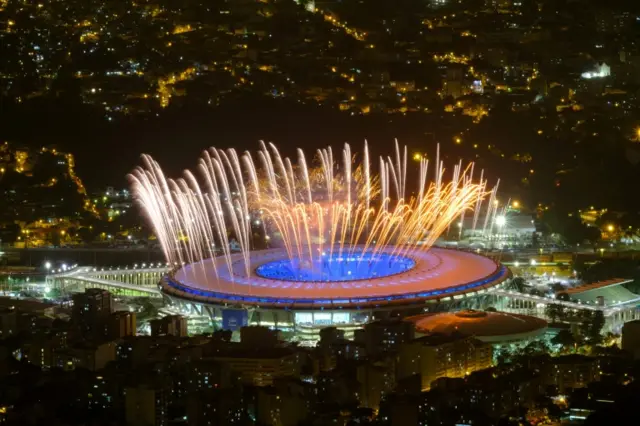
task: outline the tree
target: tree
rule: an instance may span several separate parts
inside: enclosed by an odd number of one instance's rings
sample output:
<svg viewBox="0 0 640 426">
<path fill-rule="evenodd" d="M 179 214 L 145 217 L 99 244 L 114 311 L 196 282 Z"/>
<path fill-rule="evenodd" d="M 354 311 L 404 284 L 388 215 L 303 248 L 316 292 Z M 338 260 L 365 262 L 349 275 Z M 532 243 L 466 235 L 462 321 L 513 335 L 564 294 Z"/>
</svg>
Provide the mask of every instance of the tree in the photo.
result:
<svg viewBox="0 0 640 426">
<path fill-rule="evenodd" d="M 533 232 L 532 235 L 532 240 L 531 238 L 532 246 L 535 248 L 539 247 L 539 236 L 537 232 Z"/>
<path fill-rule="evenodd" d="M 539 340 L 535 340 L 526 345 L 522 351 L 523 355 L 528 357 L 538 355 L 542 355 L 548 353 L 548 347 L 544 341 Z"/>
<path fill-rule="evenodd" d="M 6 225 L 0 229 L 0 241 L 7 243 L 14 243 L 17 239 L 21 231 L 20 226 L 16 224 L 11 223 Z"/>
<path fill-rule="evenodd" d="M 551 341 L 552 345 L 561 346 L 564 350 L 569 349 L 575 347 L 576 342 L 577 342 L 575 338 L 572 333 L 568 330 L 562 330 L 552 338 Z"/>
<path fill-rule="evenodd" d="M 513 290 L 517 291 L 521 293 L 524 293 L 527 286 L 525 280 L 521 277 L 516 277 L 511 280 L 511 281 L 509 285 L 509 288 Z"/>
<path fill-rule="evenodd" d="M 559 319 L 564 319 L 565 313 L 564 306 L 559 304 L 549 304 L 545 306 L 545 315 L 550 319 L 552 324 Z"/>
<path fill-rule="evenodd" d="M 605 320 L 603 312 L 599 310 L 591 312 L 589 316 L 589 321 L 585 324 L 586 326 L 584 330 L 586 336 L 591 344 L 595 345 L 601 343 L 603 339 L 601 332 L 605 324 Z"/>
<path fill-rule="evenodd" d="M 148 321 L 154 319 L 158 316 L 158 309 L 153 303 L 148 300 L 144 300 L 141 304 L 140 312 L 138 316 L 141 322 Z"/>
<path fill-rule="evenodd" d="M 600 240 L 601 240 L 602 236 L 600 229 L 596 227 L 590 226 L 586 226 L 584 238 L 586 240 L 590 243 L 594 250 L 595 252 L 597 244 Z"/>
<path fill-rule="evenodd" d="M 95 238 L 95 234 L 92 229 L 91 229 L 87 227 L 82 227 L 78 229 L 77 234 L 83 243 L 87 244 L 92 242 Z"/>
<path fill-rule="evenodd" d="M 64 294 L 62 290 L 59 288 L 52 288 L 47 292 L 46 297 L 49 299 L 57 299 L 61 298 Z"/>
<path fill-rule="evenodd" d="M 48 235 L 47 239 L 51 246 L 55 247 L 59 247 L 61 242 L 61 238 L 60 231 L 54 228 Z"/>
<path fill-rule="evenodd" d="M 529 290 L 529 294 L 536 296 L 543 297 L 545 296 L 544 290 L 543 292 L 542 290 L 535 288 L 533 288 Z"/>
</svg>

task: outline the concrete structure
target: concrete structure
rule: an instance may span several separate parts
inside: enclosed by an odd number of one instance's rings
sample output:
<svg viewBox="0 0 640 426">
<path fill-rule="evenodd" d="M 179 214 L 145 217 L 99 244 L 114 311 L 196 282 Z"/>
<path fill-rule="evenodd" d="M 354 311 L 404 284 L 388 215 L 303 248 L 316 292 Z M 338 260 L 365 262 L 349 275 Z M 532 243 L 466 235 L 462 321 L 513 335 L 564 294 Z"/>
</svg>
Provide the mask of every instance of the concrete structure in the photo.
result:
<svg viewBox="0 0 640 426">
<path fill-rule="evenodd" d="M 359 309 L 332 309 L 328 306 L 313 306 L 290 309 L 283 307 L 272 307 L 259 304 L 246 304 L 239 301 L 221 301 L 217 304 L 200 297 L 182 298 L 164 294 L 168 310 L 187 316 L 196 316 L 219 325 L 223 325 L 225 313 L 234 310 L 240 310 L 246 313 L 241 325 L 260 325 L 277 328 L 284 331 L 294 331 L 298 339 L 315 341 L 319 339 L 319 330 L 332 325 L 344 331 L 347 338 L 352 339 L 355 332 L 373 319 L 376 313 L 401 317 L 431 312 L 455 311 L 465 309 L 483 310 L 492 307 L 500 311 L 535 316 L 545 319 L 545 306 L 552 303 L 578 310 L 602 310 L 606 319 L 605 330 L 618 333 L 625 322 L 640 319 L 639 296 L 631 298 L 620 298 L 618 293 L 625 288 L 618 285 L 607 290 L 602 304 L 585 302 L 576 297 L 576 301 L 565 301 L 554 298 L 534 295 L 506 289 L 504 284 L 508 283 L 508 278 L 502 277 L 492 286 L 468 289 L 462 293 L 446 293 L 422 302 L 410 295 L 389 300 L 382 297 L 377 306 L 370 308 L 365 306 Z M 168 268 L 152 266 L 143 268 L 114 268 L 106 271 L 88 267 L 79 267 L 63 273 L 52 274 L 47 277 L 48 282 L 66 291 L 79 291 L 97 286 L 110 291 L 115 295 L 123 294 L 156 298 L 163 297 L 158 287 L 158 281 L 168 272 Z"/>
<path fill-rule="evenodd" d="M 175 307 L 181 311 L 210 317 L 217 322 L 221 320 L 229 308 L 242 308 L 248 312 L 248 323 L 295 330 L 310 339 L 317 339 L 319 330 L 332 325 L 342 328 L 351 338 L 353 331 L 372 320 L 375 311 L 419 311 L 426 302 L 451 300 L 469 297 L 484 293 L 507 280 L 511 276 L 508 269 L 492 260 L 474 253 L 436 248 L 427 251 L 416 251 L 406 255 L 415 263 L 409 270 L 385 277 L 354 280 L 300 282 L 295 280 L 266 278 L 255 273 L 255 269 L 267 263 L 274 262 L 286 257 L 286 252 L 279 249 L 251 252 L 252 273 L 247 277 L 237 254 L 232 260 L 234 266 L 233 279 L 224 271 L 225 265 L 217 265 L 219 278 L 215 280 L 211 260 L 206 260 L 199 264 L 187 265 L 172 272 L 159 283 L 167 304 Z"/>
<path fill-rule="evenodd" d="M 15 309 L 4 307 L 0 307 L 0 339 L 4 339 L 16 335 L 18 330 L 17 313 Z"/>
<path fill-rule="evenodd" d="M 87 333 L 95 335 L 104 335 L 106 331 L 106 327 L 110 316 L 113 311 L 113 307 L 111 295 L 109 291 L 95 288 L 91 288 L 82 293 L 74 294 L 73 298 L 72 321 L 80 328 L 83 333 Z"/>
<path fill-rule="evenodd" d="M 546 332 L 547 322 L 536 317 L 500 312 L 489 312 L 473 310 L 462 310 L 464 311 L 434 314 L 429 314 L 408 318 L 406 319 L 416 326 L 416 333 L 426 335 L 436 333 L 450 336 L 457 334 L 473 337 L 486 343 L 501 344 L 524 341 L 540 337 Z"/>
<path fill-rule="evenodd" d="M 274 379 L 288 377 L 298 378 L 300 368 L 297 355 L 292 349 L 279 347 L 265 348 L 257 348 L 247 347 L 241 344 L 237 344 L 231 347 L 227 346 L 213 354 L 213 360 L 227 365 L 234 371 L 240 375 L 242 382 L 248 385 L 259 386 L 270 386 L 274 384 Z"/>
<path fill-rule="evenodd" d="M 473 215 L 467 215 L 464 220 L 461 227 L 461 233 L 462 239 L 467 240 L 477 247 L 500 247 L 503 245 L 513 245 L 526 243 L 530 243 L 532 236 L 536 231 L 534 220 L 531 215 L 510 213 L 498 220 L 499 215 L 493 219 L 495 223 L 490 223 L 490 219 L 483 216 L 477 217 L 476 227 L 473 226 L 474 219 Z M 483 227 L 486 220 L 487 228 Z"/>
<path fill-rule="evenodd" d="M 72 370 L 76 368 L 83 368 L 92 371 L 96 371 L 102 369 L 110 362 L 116 359 L 116 342 L 104 342 L 106 343 L 95 344 L 89 343 L 70 347 L 60 352 L 54 353 L 55 363 L 58 367 L 67 370 Z"/>
<path fill-rule="evenodd" d="M 187 322 L 186 318 L 180 315 L 171 315 L 150 321 L 151 331 L 151 336 L 156 337 L 167 336 L 184 337 L 188 337 L 187 328 Z"/>
<path fill-rule="evenodd" d="M 108 321 L 107 332 L 109 339 L 119 339 L 128 336 L 136 336 L 137 327 L 136 320 L 136 313 L 128 311 L 119 311 L 112 313 Z"/>
<path fill-rule="evenodd" d="M 598 359 L 594 357 L 589 357 L 582 355 L 569 355 L 567 356 L 553 358 L 548 370 L 543 374 L 545 384 L 556 386 L 559 394 L 564 394 L 571 389 L 582 388 L 595 381 L 599 381 L 600 377 Z"/>
<path fill-rule="evenodd" d="M 170 396 L 170 392 L 161 386 L 150 386 L 142 385 L 135 387 L 129 387 L 125 389 L 125 416 L 127 425 L 136 426 L 163 426 L 168 424 L 168 405 Z"/>
<path fill-rule="evenodd" d="M 366 325 L 363 330 L 356 331 L 355 340 L 363 344 L 368 354 L 373 355 L 397 350 L 401 344 L 411 341 L 415 336 L 413 324 L 397 319 L 375 321 Z"/>
<path fill-rule="evenodd" d="M 632 355 L 634 359 L 640 359 L 640 320 L 636 320 L 625 323 L 622 329 L 622 349 L 626 351 Z"/>
<path fill-rule="evenodd" d="M 422 337 L 401 345 L 399 352 L 397 379 L 400 380 L 415 375 L 420 375 L 422 390 L 429 390 L 435 380 L 442 377 L 456 378 L 465 376 L 475 371 L 491 367 L 492 363 L 492 346 L 472 337 L 465 337 L 457 335 L 431 335 Z"/>
</svg>

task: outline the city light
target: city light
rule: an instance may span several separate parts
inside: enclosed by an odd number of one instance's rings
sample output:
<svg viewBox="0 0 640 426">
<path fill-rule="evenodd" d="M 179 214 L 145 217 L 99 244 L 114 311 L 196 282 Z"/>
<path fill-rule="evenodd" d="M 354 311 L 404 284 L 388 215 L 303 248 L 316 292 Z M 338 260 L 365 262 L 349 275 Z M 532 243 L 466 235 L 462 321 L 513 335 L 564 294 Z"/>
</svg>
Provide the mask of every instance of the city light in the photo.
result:
<svg viewBox="0 0 640 426">
<path fill-rule="evenodd" d="M 506 218 L 504 215 L 500 215 L 496 217 L 495 222 L 497 226 L 502 227 L 506 225 Z"/>
</svg>

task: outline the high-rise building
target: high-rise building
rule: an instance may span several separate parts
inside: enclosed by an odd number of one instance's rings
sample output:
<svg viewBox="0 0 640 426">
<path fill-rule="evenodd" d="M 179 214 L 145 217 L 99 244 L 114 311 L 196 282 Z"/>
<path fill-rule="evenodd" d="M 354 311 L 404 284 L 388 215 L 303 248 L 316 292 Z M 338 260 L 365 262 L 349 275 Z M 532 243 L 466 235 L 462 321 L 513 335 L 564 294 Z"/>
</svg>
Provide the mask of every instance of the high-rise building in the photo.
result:
<svg viewBox="0 0 640 426">
<path fill-rule="evenodd" d="M 240 328 L 240 342 L 244 345 L 248 345 L 254 347 L 275 347 L 278 343 L 278 334 L 277 330 L 272 330 L 263 326 L 248 326 Z"/>
<path fill-rule="evenodd" d="M 136 336 L 136 316 L 135 312 L 125 311 L 119 311 L 111 314 L 108 323 L 107 331 L 109 339 L 119 339 L 128 336 Z"/>
<path fill-rule="evenodd" d="M 73 294 L 73 300 L 72 321 L 78 326 L 83 333 L 90 334 L 97 336 L 104 336 L 106 332 L 109 317 L 113 311 L 113 305 L 111 293 L 105 290 L 94 288 L 89 288 L 83 293 Z"/>
<path fill-rule="evenodd" d="M 141 385 L 134 387 L 127 387 L 125 390 L 125 416 L 127 425 L 136 426 L 140 425 L 151 426 L 165 426 L 168 422 L 168 405 L 170 396 L 170 392 L 163 386 L 158 384 L 154 386 L 148 385 Z"/>
<path fill-rule="evenodd" d="M 320 347 L 329 348 L 333 345 L 343 341 L 345 338 L 345 334 L 344 330 L 339 329 L 335 327 L 327 327 L 320 330 Z"/>
<path fill-rule="evenodd" d="M 557 387 L 558 392 L 562 394 L 571 389 L 583 388 L 600 379 L 600 370 L 598 358 L 575 354 L 554 358 L 543 376 L 544 381 L 546 385 L 552 385 Z"/>
<path fill-rule="evenodd" d="M 246 420 L 243 394 L 242 389 L 237 388 L 223 389 L 217 388 L 198 391 L 191 394 L 186 403 L 187 421 L 187 426 L 230 426 L 242 424 Z"/>
<path fill-rule="evenodd" d="M 404 321 L 397 319 L 382 320 L 369 323 L 365 325 L 364 330 L 356 332 L 356 341 L 363 343 L 368 354 L 373 355 L 383 352 L 395 351 L 400 345 L 413 339 L 415 335 L 415 328 L 413 323 Z"/>
<path fill-rule="evenodd" d="M 169 315 L 162 318 L 150 321 L 151 331 L 151 335 L 154 337 L 170 336 L 181 337 L 188 337 L 187 328 L 187 320 L 185 317 L 178 315 Z"/>
<path fill-rule="evenodd" d="M 243 383 L 256 386 L 271 386 L 276 378 L 290 377 L 297 378 L 300 374 L 300 364 L 298 355 L 292 348 L 280 347 L 268 348 L 264 347 L 260 348 L 250 348 L 240 344 L 232 344 L 233 346 L 218 349 L 213 356 L 214 360 L 229 366 L 231 370 L 237 373 L 240 377 Z"/>
<path fill-rule="evenodd" d="M 640 359 L 640 320 L 636 320 L 625 323 L 622 328 L 622 349 L 626 351 L 632 355 L 636 359 Z"/>
<path fill-rule="evenodd" d="M 8 338 L 16 334 L 18 330 L 17 313 L 15 309 L 0 307 L 0 339 Z"/>
<path fill-rule="evenodd" d="M 395 366 L 393 362 L 388 362 L 384 363 L 363 363 L 357 367 L 357 378 L 359 385 L 359 389 L 357 393 L 360 404 L 363 407 L 371 408 L 377 411 L 384 396 L 390 393 L 394 390 L 396 384 L 395 379 Z"/>
<path fill-rule="evenodd" d="M 436 379 L 443 377 L 454 378 L 463 377 L 475 371 L 491 367 L 492 363 L 492 346 L 474 338 L 457 335 L 445 335 L 436 334 L 425 336 L 400 345 L 397 372 L 398 380 L 418 374 L 421 378 L 422 390 L 428 390 Z"/>
<path fill-rule="evenodd" d="M 298 425 L 306 419 L 309 413 L 306 399 L 302 389 L 299 389 L 280 386 L 281 387 L 265 387 L 257 389 L 256 408 L 257 424 L 286 425 Z"/>
<path fill-rule="evenodd" d="M 77 368 L 81 368 L 92 371 L 102 370 L 109 362 L 116 360 L 116 342 L 104 342 L 96 344 L 88 342 L 87 343 L 74 345 L 62 351 L 54 352 L 54 364 L 58 367 L 67 370 L 73 370 Z"/>
</svg>

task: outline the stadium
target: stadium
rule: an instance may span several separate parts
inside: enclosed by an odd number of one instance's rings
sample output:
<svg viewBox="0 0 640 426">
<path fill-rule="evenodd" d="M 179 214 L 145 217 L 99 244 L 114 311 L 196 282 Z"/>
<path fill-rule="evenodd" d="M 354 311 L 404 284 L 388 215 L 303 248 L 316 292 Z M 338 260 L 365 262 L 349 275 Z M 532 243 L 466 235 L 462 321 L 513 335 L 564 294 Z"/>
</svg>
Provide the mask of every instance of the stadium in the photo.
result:
<svg viewBox="0 0 640 426">
<path fill-rule="evenodd" d="M 186 171 L 180 179 L 167 179 L 159 164 L 147 156 L 143 156 L 145 165 L 130 175 L 133 192 L 152 225 L 172 270 L 159 284 L 167 304 L 182 312 L 208 317 L 225 329 L 236 329 L 247 324 L 264 325 L 316 335 L 319 328 L 335 324 L 348 333 L 371 320 L 379 312 L 400 311 L 401 315 L 423 313 L 426 302 L 453 300 L 484 292 L 509 278 L 508 269 L 478 254 L 433 247 L 438 238 L 455 224 L 461 232 L 465 214 L 472 216 L 471 228 L 491 233 L 495 224 L 500 225 L 506 206 L 501 207 L 496 197 L 497 186 L 490 188 L 482 172 L 475 179 L 473 163 L 465 166 L 460 161 L 451 170 L 451 180 L 445 178 L 445 169 L 438 150 L 431 166 L 426 156 L 418 156 L 417 182 L 410 186 L 407 180 L 408 151 L 395 144 L 395 156 L 381 156 L 378 162 L 372 161 L 366 143 L 360 161 L 345 143 L 340 156 L 330 148 L 316 150 L 314 162 L 307 162 L 304 150 L 297 149 L 297 160 L 282 156 L 274 145 L 262 143 L 257 154 L 212 148 L 203 152 L 196 172 Z"/>
<path fill-rule="evenodd" d="M 232 328 L 248 324 L 265 325 L 315 334 L 318 328 L 334 325 L 349 331 L 353 327 L 357 328 L 384 311 L 392 311 L 403 316 L 422 312 L 426 304 L 433 301 L 438 302 L 481 294 L 509 278 L 510 270 L 488 258 L 473 253 L 433 247 L 428 251 L 416 251 L 400 258 L 395 257 L 390 261 L 386 256 L 378 256 L 375 267 L 359 268 L 357 264 L 352 265 L 353 272 L 338 273 L 321 281 L 303 280 L 314 276 L 299 278 L 300 274 L 293 276 L 282 264 L 288 261 L 285 251 L 278 249 L 251 252 L 251 275 L 244 276 L 239 253 L 231 257 L 236 269 L 232 279 L 230 275 L 220 274 L 217 278 L 213 272 L 213 262 L 224 262 L 222 258 L 185 265 L 165 277 L 160 284 L 166 303 L 180 310 L 208 316 L 224 328 Z M 391 255 L 391 248 L 387 248 L 386 254 Z"/>
</svg>

